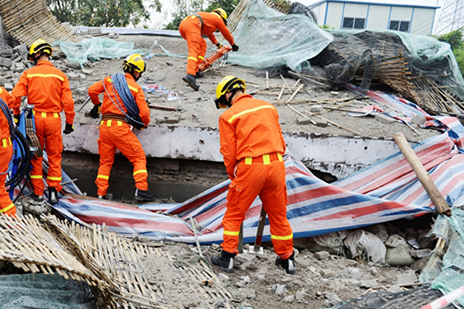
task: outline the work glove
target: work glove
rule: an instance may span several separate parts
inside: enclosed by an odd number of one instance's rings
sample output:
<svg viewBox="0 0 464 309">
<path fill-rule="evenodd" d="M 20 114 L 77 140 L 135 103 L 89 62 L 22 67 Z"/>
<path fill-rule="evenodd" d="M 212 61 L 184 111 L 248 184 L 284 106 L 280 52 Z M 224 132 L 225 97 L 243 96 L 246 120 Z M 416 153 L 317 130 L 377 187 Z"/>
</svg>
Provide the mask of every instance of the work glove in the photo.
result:
<svg viewBox="0 0 464 309">
<path fill-rule="evenodd" d="M 93 118 L 99 118 L 99 115 L 101 111 L 101 106 L 102 104 L 100 103 L 96 105 L 94 105 L 94 106 L 90 112 L 90 116 Z"/>
<path fill-rule="evenodd" d="M 219 49 L 223 47 L 224 46 L 220 43 L 217 43 L 216 45 L 218 50 Z"/>
<path fill-rule="evenodd" d="M 16 115 L 14 115 L 14 121 L 15 125 L 18 125 L 19 123 L 20 118 L 20 114 Z"/>
<path fill-rule="evenodd" d="M 233 52 L 237 52 L 239 50 L 239 46 L 238 46 L 235 44 L 233 44 L 232 47 Z"/>
<path fill-rule="evenodd" d="M 63 132 L 65 134 L 69 134 L 73 132 L 74 130 L 73 125 L 71 124 L 66 123 L 65 128 Z"/>
</svg>

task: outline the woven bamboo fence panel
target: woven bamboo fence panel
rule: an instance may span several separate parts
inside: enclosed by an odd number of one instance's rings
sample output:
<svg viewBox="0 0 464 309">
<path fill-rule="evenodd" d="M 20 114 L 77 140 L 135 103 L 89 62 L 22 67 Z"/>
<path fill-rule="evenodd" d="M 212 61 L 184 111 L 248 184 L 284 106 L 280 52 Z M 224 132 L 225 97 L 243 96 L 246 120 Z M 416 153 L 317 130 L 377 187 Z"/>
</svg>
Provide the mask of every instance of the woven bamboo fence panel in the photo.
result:
<svg viewBox="0 0 464 309">
<path fill-rule="evenodd" d="M 73 34 L 70 28 L 59 23 L 56 18 L 47 7 L 46 0 L 0 0 L 0 12 L 6 31 L 21 43 L 30 44 L 34 41 L 41 38 L 51 43 L 57 40 L 79 42 L 79 37 Z"/>
<path fill-rule="evenodd" d="M 151 246 L 138 242 L 132 242 L 127 239 L 109 231 L 105 225 L 87 227 L 79 225 L 74 222 L 62 221 L 51 215 L 41 217 L 41 221 L 31 216 L 16 218 L 0 215 L 0 261 L 10 262 L 27 272 L 50 274 L 57 273 L 65 278 L 86 282 L 95 296 L 99 308 L 149 308 L 168 309 L 177 308 L 175 299 L 169 299 L 162 282 L 148 282 L 144 275 L 146 271 L 141 260 L 150 256 L 162 260 L 162 265 L 174 265 L 168 271 L 170 276 L 179 278 L 178 282 L 189 282 L 182 287 L 188 295 L 202 295 L 204 300 L 211 304 L 221 301 L 229 302 L 234 298 L 225 288 L 217 276 L 203 260 L 195 263 L 175 259 L 157 246 Z"/>
</svg>

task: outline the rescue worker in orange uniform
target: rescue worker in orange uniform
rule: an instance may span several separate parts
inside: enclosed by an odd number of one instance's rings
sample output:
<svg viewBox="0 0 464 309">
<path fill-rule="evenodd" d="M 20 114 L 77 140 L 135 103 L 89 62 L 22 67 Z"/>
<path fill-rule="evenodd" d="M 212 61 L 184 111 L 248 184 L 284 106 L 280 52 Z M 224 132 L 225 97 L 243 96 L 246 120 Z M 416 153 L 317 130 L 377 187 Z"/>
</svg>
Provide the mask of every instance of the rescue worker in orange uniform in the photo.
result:
<svg viewBox="0 0 464 309">
<path fill-rule="evenodd" d="M 240 48 L 235 44 L 234 39 L 227 27 L 227 14 L 221 7 L 210 12 L 199 12 L 184 18 L 179 27 L 179 31 L 182 37 L 187 41 L 188 47 L 187 72 L 183 79 L 188 85 L 196 91 L 198 91 L 199 87 L 196 83 L 196 78 L 203 77 L 203 73 L 199 71 L 199 66 L 204 60 L 207 48 L 207 43 L 202 37 L 202 35 L 208 37 L 212 43 L 216 45 L 219 50 L 222 46 L 217 40 L 214 33 L 218 29 L 224 37 L 231 45 L 234 52 Z"/>
<path fill-rule="evenodd" d="M 10 130 L 14 130 L 14 122 L 9 111 L 10 106 L 13 106 L 15 99 L 4 87 L 0 87 L 0 96 L 2 108 L 0 111 L 0 213 L 15 216 L 16 214 L 16 208 L 10 198 L 5 186 L 8 168 L 13 154 L 13 149 Z"/>
<path fill-rule="evenodd" d="M 231 181 L 227 198 L 227 208 L 222 222 L 224 230 L 223 234 L 222 253 L 211 258 L 212 264 L 220 267 L 227 272 L 232 272 L 234 256 L 238 253 L 239 235 L 240 227 L 245 218 L 245 214 L 258 195 L 269 218 L 271 237 L 274 249 L 278 256 L 275 263 L 284 268 L 287 273 L 294 274 L 295 270 L 293 242 L 293 231 L 286 216 L 287 210 L 287 194 L 285 174 L 285 165 L 282 157 L 286 150 L 286 146 L 282 133 L 276 108 L 267 102 L 256 99 L 245 93 L 246 85 L 244 81 L 233 76 L 227 76 L 216 86 L 216 108 L 229 108 L 219 117 L 220 151 L 223 155 L 225 168 Z"/>
<path fill-rule="evenodd" d="M 146 162 L 145 154 L 140 142 L 132 131 L 132 127 L 125 121 L 128 111 L 125 105 L 118 106 L 118 102 L 123 102 L 120 95 L 114 91 L 112 76 L 107 76 L 101 81 L 94 83 L 88 90 L 88 94 L 94 106 L 90 113 L 93 117 L 98 114 L 101 105 L 102 120 L 100 126 L 100 134 L 98 142 L 100 158 L 100 162 L 97 177 L 95 182 L 98 188 L 98 198 L 105 198 L 109 185 L 109 178 L 112 166 L 114 162 L 114 156 L 117 148 L 133 164 L 133 175 L 135 182 L 136 189 L 135 194 L 135 199 L 143 201 L 152 201 L 155 197 L 148 193 L 148 188 Z M 138 107 L 140 119 L 144 123 L 146 128 L 150 121 L 150 111 L 142 89 L 136 82 L 139 79 L 146 68 L 145 63 L 140 54 L 134 54 L 128 56 L 123 63 L 124 76 L 130 91 Z M 98 96 L 103 92 L 103 104 L 101 104 Z M 123 111 L 119 110 L 122 106 Z"/>
<path fill-rule="evenodd" d="M 39 39 L 31 44 L 29 54 L 29 60 L 33 61 L 36 66 L 24 71 L 11 93 L 16 99 L 13 109 L 15 118 L 19 117 L 21 98 L 28 95 L 28 105 L 35 105 L 33 109 L 36 133 L 41 147 L 46 150 L 48 156 L 49 168 L 47 179 L 49 198 L 49 203 L 54 204 L 58 202 L 58 193 L 62 188 L 60 184 L 62 180 L 61 167 L 63 145 L 62 141 L 60 113 L 64 110 L 66 123 L 63 133 L 68 134 L 72 133 L 75 114 L 74 109 L 74 103 L 67 76 L 50 62 L 50 57 L 54 50 L 45 40 Z M 34 192 L 31 196 L 35 201 L 43 201 L 44 186 L 42 172 L 42 157 L 33 156 L 31 160 L 32 168 L 30 176 Z"/>
</svg>

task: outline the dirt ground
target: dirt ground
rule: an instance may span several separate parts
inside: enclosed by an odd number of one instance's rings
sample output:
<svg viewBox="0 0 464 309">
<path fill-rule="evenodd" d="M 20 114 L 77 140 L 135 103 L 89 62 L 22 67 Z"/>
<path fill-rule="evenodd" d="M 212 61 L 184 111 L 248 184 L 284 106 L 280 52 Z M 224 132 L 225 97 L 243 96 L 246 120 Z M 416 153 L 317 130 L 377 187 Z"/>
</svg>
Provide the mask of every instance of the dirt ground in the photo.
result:
<svg viewBox="0 0 464 309">
<path fill-rule="evenodd" d="M 244 262 L 237 261 L 235 272 L 222 277 L 229 291 L 234 294 L 235 302 L 230 303 L 230 308 L 272 308 L 276 309 L 299 308 L 328 308 L 340 301 L 348 300 L 379 289 L 384 291 L 397 283 L 398 277 L 408 271 L 410 267 L 393 267 L 386 265 L 375 265 L 364 260 L 354 260 L 335 255 L 319 260 L 312 251 L 304 249 L 295 257 L 298 271 L 294 276 L 288 275 L 274 265 L 275 255 L 270 247 L 261 255 L 257 255 L 253 263 L 245 268 L 241 266 Z M 145 94 L 149 103 L 178 108 L 175 112 L 151 109 L 152 125 L 166 125 L 166 119 L 176 118 L 180 121 L 169 126 L 194 126 L 215 128 L 219 117 L 223 110 L 217 110 L 214 104 L 216 84 L 225 76 L 234 75 L 245 80 L 248 86 L 247 91 L 257 97 L 274 103 L 284 82 L 281 76 L 270 76 L 267 88 L 265 71 L 235 65 L 215 66 L 205 74 L 204 78 L 196 80 L 201 89 L 195 92 L 182 81 L 186 68 L 186 59 L 158 56 L 146 60 L 147 70 L 138 84 L 163 86 L 174 95 L 175 99 L 171 100 L 165 95 Z M 350 116 L 346 111 L 324 111 L 323 117 L 333 122 L 325 127 L 298 123 L 298 119 L 305 118 L 300 113 L 309 112 L 312 106 L 337 107 L 335 103 L 326 103 L 331 100 L 350 98 L 357 99 L 342 108 L 353 109 L 375 104 L 388 112 L 392 109 L 346 90 L 331 86 L 322 88 L 308 82 L 295 96 L 292 101 L 312 99 L 309 103 L 292 103 L 288 105 L 276 103 L 282 127 L 284 132 L 296 132 L 319 133 L 330 135 L 354 136 L 356 130 L 361 136 L 390 138 L 401 131 L 410 142 L 420 142 L 440 132 L 416 128 L 420 135 L 404 124 L 398 122 L 386 124 L 371 116 L 359 117 Z M 146 277 L 165 286 L 166 296 L 176 300 L 177 308 L 228 308 L 219 302 L 215 304 L 205 304 L 199 295 L 186 294 L 181 287 L 191 284 L 187 278 L 175 276 L 167 270 L 173 265 L 163 264 L 160 259 L 149 258 L 145 261 L 147 270 Z M 70 80 L 77 111 L 87 97 L 87 88 L 107 75 L 121 72 L 123 58 L 86 64 L 86 74 Z M 118 36 L 117 41 L 134 41 L 139 48 L 149 48 L 155 40 L 173 54 L 187 54 L 187 45 L 182 38 L 146 36 Z M 162 248 L 175 258 L 198 255 L 196 246 L 183 244 L 165 243 Z M 98 123 L 97 119 L 85 118 L 84 113 L 93 107 L 89 103 L 76 117 L 75 123 Z M 63 59 L 58 59 L 55 64 L 64 71 L 82 73 Z M 218 246 L 202 246 L 206 258 L 219 251 Z M 296 85 L 297 79 L 286 75 L 284 80 L 291 86 Z M 286 102 L 292 94 L 288 92 L 282 96 L 281 102 Z M 156 46 L 153 51 L 156 55 L 164 53 Z M 208 56 L 214 49 L 210 42 Z M 213 269 L 219 275 L 219 269 Z"/>
</svg>

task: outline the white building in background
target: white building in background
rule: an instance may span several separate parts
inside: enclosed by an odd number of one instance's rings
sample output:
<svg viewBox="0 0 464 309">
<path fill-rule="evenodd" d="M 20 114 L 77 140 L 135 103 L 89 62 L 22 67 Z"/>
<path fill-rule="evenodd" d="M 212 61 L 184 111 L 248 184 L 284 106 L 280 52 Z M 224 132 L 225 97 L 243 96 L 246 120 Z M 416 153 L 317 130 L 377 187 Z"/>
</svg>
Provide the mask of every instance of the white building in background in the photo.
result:
<svg viewBox="0 0 464 309">
<path fill-rule="evenodd" d="M 428 6 L 413 4 L 408 4 L 407 0 L 402 1 L 388 0 L 384 3 L 372 2 L 361 0 L 324 0 L 308 6 L 316 14 L 319 26 L 325 25 L 335 29 L 351 29 L 358 30 L 362 29 L 385 30 L 393 30 L 406 32 L 419 35 L 429 35 L 432 33 L 436 11 L 440 7 L 436 6 Z"/>
</svg>

